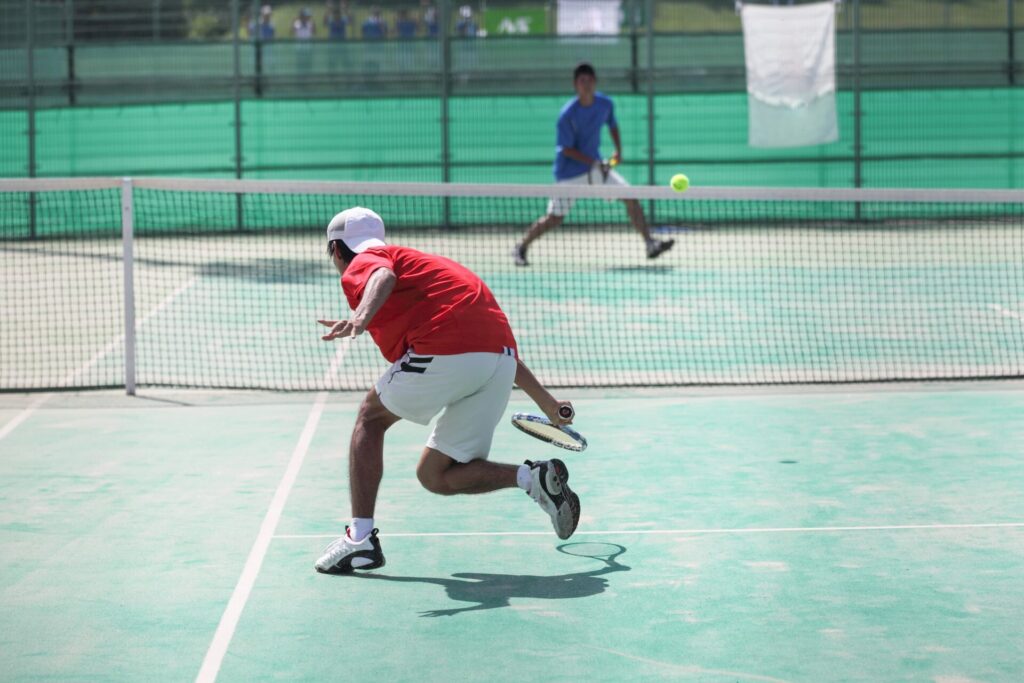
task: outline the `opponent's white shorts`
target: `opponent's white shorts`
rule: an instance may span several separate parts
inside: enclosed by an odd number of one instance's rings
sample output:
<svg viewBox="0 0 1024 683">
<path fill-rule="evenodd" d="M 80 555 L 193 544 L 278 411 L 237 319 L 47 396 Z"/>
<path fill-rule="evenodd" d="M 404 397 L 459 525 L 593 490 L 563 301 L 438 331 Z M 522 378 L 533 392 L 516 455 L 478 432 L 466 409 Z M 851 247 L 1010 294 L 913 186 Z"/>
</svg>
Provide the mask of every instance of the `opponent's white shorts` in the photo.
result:
<svg viewBox="0 0 1024 683">
<path fill-rule="evenodd" d="M 555 185 L 611 185 L 628 186 L 629 184 L 621 175 L 614 170 L 610 170 L 605 178 L 598 163 L 593 165 L 588 173 L 557 181 Z M 549 201 L 547 210 L 548 215 L 564 216 L 568 214 L 576 200 L 569 198 L 554 198 Z"/>
<path fill-rule="evenodd" d="M 428 356 L 409 351 L 381 376 L 375 387 L 382 404 L 390 411 L 403 419 L 425 425 L 440 411 L 444 410 L 427 442 L 427 446 L 437 450 L 459 462 L 465 463 L 475 459 L 487 459 L 495 429 L 507 406 L 516 373 L 516 358 L 512 349 L 506 349 L 504 354 L 492 353 L 474 353 Z"/>
</svg>

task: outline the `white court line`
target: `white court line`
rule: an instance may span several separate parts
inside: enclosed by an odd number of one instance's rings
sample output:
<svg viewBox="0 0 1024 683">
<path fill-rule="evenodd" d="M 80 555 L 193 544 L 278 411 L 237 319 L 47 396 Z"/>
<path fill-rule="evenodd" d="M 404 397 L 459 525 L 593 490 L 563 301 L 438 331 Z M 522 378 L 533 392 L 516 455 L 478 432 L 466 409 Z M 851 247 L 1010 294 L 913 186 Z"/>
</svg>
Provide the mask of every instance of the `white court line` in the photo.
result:
<svg viewBox="0 0 1024 683">
<path fill-rule="evenodd" d="M 750 528 L 635 530 L 576 531 L 574 536 L 609 536 L 620 537 L 634 535 L 688 535 L 733 534 L 802 533 L 824 533 L 866 531 L 966 529 L 989 528 L 1024 528 L 1024 522 L 1009 522 L 1003 523 L 947 524 L 924 524 L 856 526 Z M 505 531 L 501 532 L 410 532 L 392 533 L 382 532 L 382 537 L 460 537 L 551 536 L 552 531 Z M 291 534 L 274 536 L 278 539 L 311 539 L 336 538 L 336 534 Z"/>
<path fill-rule="evenodd" d="M 1024 322 L 1024 315 L 997 304 L 989 304 L 989 308 L 999 313 L 1005 317 L 1010 317 L 1018 320 Z"/>
<path fill-rule="evenodd" d="M 121 334 L 111 341 L 101 350 L 95 354 L 82 366 L 68 375 L 63 381 L 63 385 L 69 385 L 80 375 L 88 370 L 124 342 L 125 336 Z M 164 309 L 183 292 L 198 282 L 199 276 L 193 276 L 192 278 L 178 287 L 143 317 L 136 322 L 135 329 L 138 333 L 142 326 L 155 315 Z"/>
<path fill-rule="evenodd" d="M 315 433 L 328 397 L 328 391 L 318 393 L 286 469 L 264 518 L 241 574 L 219 623 L 196 679 L 198 683 L 206 683 L 215 681 L 247 601 L 252 590 L 286 503 Z M 333 378 L 351 345 L 351 340 L 340 345 L 325 376 Z"/>
<path fill-rule="evenodd" d="M 53 396 L 52 394 L 44 394 L 37 397 L 25 408 L 0 429 L 0 440 L 2 440 L 17 428 L 23 422 L 35 412 L 39 407 Z"/>
</svg>

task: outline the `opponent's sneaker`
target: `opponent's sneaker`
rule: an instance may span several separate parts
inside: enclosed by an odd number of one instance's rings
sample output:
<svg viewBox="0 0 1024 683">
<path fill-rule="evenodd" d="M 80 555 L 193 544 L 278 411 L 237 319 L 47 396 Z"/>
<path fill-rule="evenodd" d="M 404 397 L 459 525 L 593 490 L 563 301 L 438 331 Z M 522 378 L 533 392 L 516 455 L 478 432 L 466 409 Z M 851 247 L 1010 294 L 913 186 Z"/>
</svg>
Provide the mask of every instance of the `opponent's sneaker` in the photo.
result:
<svg viewBox="0 0 1024 683">
<path fill-rule="evenodd" d="M 348 526 L 344 535 L 327 546 L 322 555 L 315 563 L 315 567 L 318 572 L 333 574 L 343 574 L 350 573 L 355 569 L 366 570 L 378 568 L 385 565 L 385 560 L 380 543 L 377 537 L 378 529 L 374 529 L 365 538 L 358 542 L 352 540 L 348 534 Z"/>
<path fill-rule="evenodd" d="M 529 264 L 526 257 L 526 248 L 520 244 L 517 244 L 513 250 L 513 255 L 516 266 L 528 266 Z"/>
<path fill-rule="evenodd" d="M 569 475 L 567 468 L 561 460 L 553 459 L 549 461 L 525 462 L 529 466 L 532 479 L 529 494 L 550 517 L 557 535 L 562 539 L 568 539 L 574 532 L 578 524 L 580 513 L 580 504 L 578 496 L 570 490 L 567 483 Z"/>
<path fill-rule="evenodd" d="M 663 240 L 664 241 L 653 240 L 647 244 L 647 258 L 652 259 L 656 258 L 661 254 L 671 249 L 674 245 L 675 241 L 673 239 Z"/>
</svg>

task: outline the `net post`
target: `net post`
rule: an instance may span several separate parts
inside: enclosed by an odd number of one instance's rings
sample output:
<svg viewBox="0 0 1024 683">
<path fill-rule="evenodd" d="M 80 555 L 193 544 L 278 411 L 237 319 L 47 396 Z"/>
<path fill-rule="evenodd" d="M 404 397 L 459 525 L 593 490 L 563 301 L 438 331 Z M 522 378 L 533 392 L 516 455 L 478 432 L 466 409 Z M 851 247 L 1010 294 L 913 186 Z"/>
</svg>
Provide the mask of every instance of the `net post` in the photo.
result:
<svg viewBox="0 0 1024 683">
<path fill-rule="evenodd" d="M 136 390 L 135 363 L 136 338 L 134 300 L 133 251 L 134 216 L 133 211 L 133 190 L 131 178 L 125 177 L 122 181 L 121 208 L 122 218 L 123 274 L 124 336 L 124 379 L 126 394 L 135 396 Z"/>
</svg>

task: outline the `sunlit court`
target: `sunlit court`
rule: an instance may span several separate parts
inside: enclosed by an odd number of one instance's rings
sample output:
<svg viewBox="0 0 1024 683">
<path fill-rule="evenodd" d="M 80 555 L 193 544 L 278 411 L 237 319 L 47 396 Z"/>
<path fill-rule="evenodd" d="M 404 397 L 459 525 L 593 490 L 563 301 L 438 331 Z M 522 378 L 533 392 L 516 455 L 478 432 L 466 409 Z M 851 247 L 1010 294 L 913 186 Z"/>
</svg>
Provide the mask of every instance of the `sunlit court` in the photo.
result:
<svg viewBox="0 0 1024 683">
<path fill-rule="evenodd" d="M 1024 679 L 1024 165 L 1021 0 L 784 2 L 592 0 L 287 4 L 19 0 L 0 9 L 0 594 L 0 679 L 16 681 L 587 681 L 1016 683 Z"/>
</svg>

